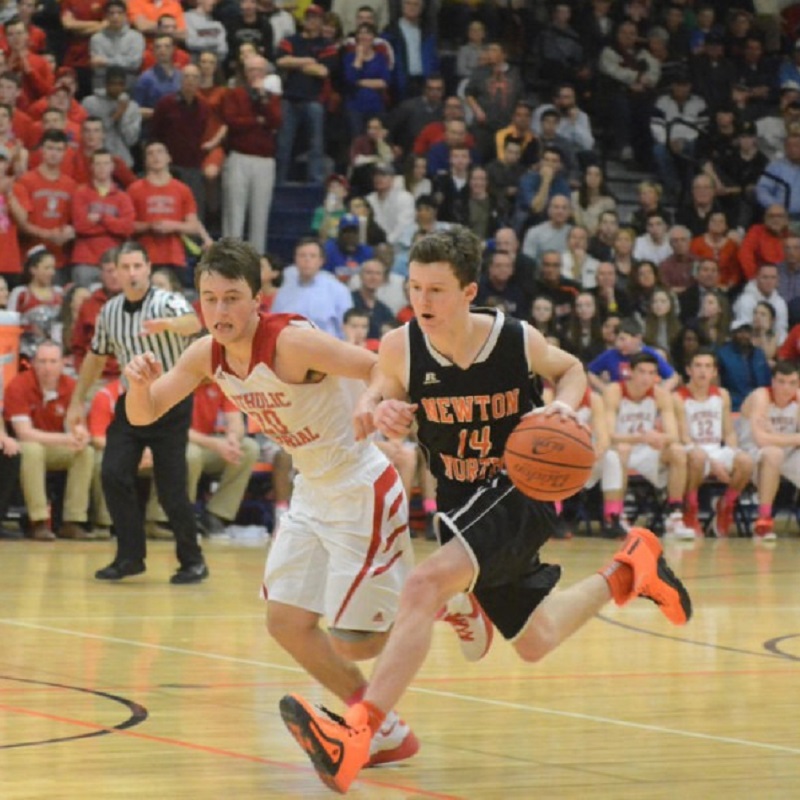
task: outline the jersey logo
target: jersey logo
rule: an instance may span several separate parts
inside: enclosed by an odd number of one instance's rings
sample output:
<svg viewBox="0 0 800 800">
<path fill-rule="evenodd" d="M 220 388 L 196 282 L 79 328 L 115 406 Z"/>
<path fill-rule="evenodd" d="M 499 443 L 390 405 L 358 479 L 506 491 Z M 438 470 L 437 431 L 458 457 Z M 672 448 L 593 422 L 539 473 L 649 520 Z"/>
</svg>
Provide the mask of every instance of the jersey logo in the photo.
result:
<svg viewBox="0 0 800 800">
<path fill-rule="evenodd" d="M 439 379 L 434 372 L 426 372 L 423 382 L 423 385 L 431 385 L 440 383 Z"/>
<path fill-rule="evenodd" d="M 385 622 L 383 612 L 379 611 L 373 616 L 372 621 L 374 623 L 381 623 Z"/>
</svg>

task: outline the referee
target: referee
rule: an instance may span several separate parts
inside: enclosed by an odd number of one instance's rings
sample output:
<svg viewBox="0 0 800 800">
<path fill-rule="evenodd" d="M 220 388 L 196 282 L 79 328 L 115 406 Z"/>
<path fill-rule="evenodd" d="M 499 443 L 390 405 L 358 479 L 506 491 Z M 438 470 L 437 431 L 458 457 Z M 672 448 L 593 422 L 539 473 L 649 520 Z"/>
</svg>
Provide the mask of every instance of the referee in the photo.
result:
<svg viewBox="0 0 800 800">
<path fill-rule="evenodd" d="M 101 471 L 103 490 L 112 520 L 117 541 L 117 554 L 112 563 L 94 573 L 99 580 L 116 580 L 145 572 L 146 543 L 143 514 L 137 493 L 137 472 L 144 448 L 149 447 L 152 453 L 154 478 L 159 498 L 174 532 L 179 568 L 169 581 L 174 584 L 198 583 L 209 575 L 198 541 L 194 513 L 188 497 L 186 449 L 192 414 L 191 395 L 150 426 L 133 426 L 127 421 L 124 392 L 116 404 L 114 419 L 108 429 Z M 103 306 L 99 315 L 91 348 L 83 363 L 67 415 L 69 429 L 85 417 L 85 399 L 89 390 L 100 377 L 107 358 L 114 355 L 123 369 L 135 355 L 150 351 L 156 354 L 166 371 L 172 368 L 192 336 L 200 330 L 200 323 L 183 295 L 154 288 L 150 285 L 151 264 L 142 244 L 129 241 L 120 246 L 117 259 L 118 276 L 122 291 Z"/>
</svg>

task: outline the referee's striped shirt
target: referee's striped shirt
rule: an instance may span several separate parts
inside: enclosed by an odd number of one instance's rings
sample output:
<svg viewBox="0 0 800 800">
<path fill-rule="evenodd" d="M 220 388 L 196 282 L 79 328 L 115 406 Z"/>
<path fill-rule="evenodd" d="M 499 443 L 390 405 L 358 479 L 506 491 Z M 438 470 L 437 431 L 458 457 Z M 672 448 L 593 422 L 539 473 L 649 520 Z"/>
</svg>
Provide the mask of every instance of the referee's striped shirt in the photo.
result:
<svg viewBox="0 0 800 800">
<path fill-rule="evenodd" d="M 163 365 L 164 372 L 170 370 L 191 341 L 191 337 L 185 337 L 171 331 L 142 336 L 143 329 L 142 324 L 145 320 L 182 316 L 195 312 L 182 294 L 169 292 L 152 286 L 142 300 L 133 302 L 127 299 L 122 293 L 109 300 L 102 308 L 98 317 L 91 348 L 95 354 L 103 356 L 115 356 L 122 370 L 136 356 L 151 350 Z"/>
</svg>

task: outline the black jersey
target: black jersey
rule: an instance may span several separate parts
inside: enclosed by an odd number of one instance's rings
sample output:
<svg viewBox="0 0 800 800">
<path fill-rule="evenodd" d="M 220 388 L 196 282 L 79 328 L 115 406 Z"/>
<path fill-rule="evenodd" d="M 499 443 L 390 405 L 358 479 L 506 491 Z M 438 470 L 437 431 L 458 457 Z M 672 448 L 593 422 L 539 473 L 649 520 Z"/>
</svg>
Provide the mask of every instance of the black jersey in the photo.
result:
<svg viewBox="0 0 800 800">
<path fill-rule="evenodd" d="M 522 323 L 497 311 L 481 309 L 478 313 L 492 314 L 494 323 L 490 334 L 474 361 L 467 369 L 460 368 L 435 350 L 414 319 L 408 325 L 409 347 L 408 391 L 410 402 L 417 404 L 418 436 L 433 474 L 438 480 L 437 496 L 440 510 L 449 510 L 463 504 L 479 486 L 489 483 L 501 468 L 506 439 L 522 417 L 534 407 L 534 393 L 526 351 L 526 333 Z"/>
</svg>

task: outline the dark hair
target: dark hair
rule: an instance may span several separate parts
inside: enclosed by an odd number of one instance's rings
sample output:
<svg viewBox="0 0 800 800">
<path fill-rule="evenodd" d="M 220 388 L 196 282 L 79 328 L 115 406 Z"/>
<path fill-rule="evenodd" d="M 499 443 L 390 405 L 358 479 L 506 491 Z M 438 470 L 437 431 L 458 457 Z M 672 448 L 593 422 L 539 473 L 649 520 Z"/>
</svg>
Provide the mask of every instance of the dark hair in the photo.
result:
<svg viewBox="0 0 800 800">
<path fill-rule="evenodd" d="M 311 236 L 307 236 L 299 238 L 296 243 L 294 249 L 295 255 L 299 249 L 309 245 L 314 245 L 318 248 L 320 256 L 324 259 L 325 257 L 325 250 L 318 238 Z"/>
<path fill-rule="evenodd" d="M 18 89 L 21 87 L 21 77 L 16 73 L 12 71 L 8 70 L 0 74 L 0 79 L 15 83 Z"/>
<path fill-rule="evenodd" d="M 104 13 L 108 13 L 109 10 L 114 7 L 120 8 L 124 11 L 127 11 L 126 3 L 122 0 L 109 0 L 106 4 L 104 9 Z"/>
<path fill-rule="evenodd" d="M 377 32 L 376 28 L 373 24 L 366 22 L 362 22 L 356 27 L 355 33 L 357 34 L 363 31 L 366 31 L 372 35 L 377 37 Z"/>
<path fill-rule="evenodd" d="M 98 156 L 108 156 L 112 157 L 112 164 L 113 162 L 113 154 L 106 148 L 99 148 L 93 152 L 90 158 L 92 162 Z"/>
<path fill-rule="evenodd" d="M 118 247 L 116 256 L 118 264 L 121 256 L 131 253 L 138 253 L 142 255 L 146 263 L 150 264 L 150 259 L 146 249 L 140 242 L 133 240 L 127 240 Z"/>
<path fill-rule="evenodd" d="M 772 375 L 773 377 L 779 374 L 784 375 L 800 374 L 800 365 L 793 361 L 785 360 L 778 360 L 772 370 Z"/>
<path fill-rule="evenodd" d="M 82 126 L 88 123 L 100 123 L 104 131 L 105 129 L 105 123 L 100 117 L 96 116 L 88 116 L 82 121 L 81 126 Z"/>
<path fill-rule="evenodd" d="M 621 320 L 619 326 L 619 333 L 624 333 L 633 336 L 642 336 L 643 333 L 641 324 L 635 319 L 630 317 Z"/>
<path fill-rule="evenodd" d="M 64 131 L 56 130 L 46 130 L 42 136 L 40 142 L 42 146 L 47 142 L 52 142 L 68 145 L 69 139 Z M 49 111 L 54 109 L 48 109 Z"/>
<path fill-rule="evenodd" d="M 645 352 L 641 352 L 632 356 L 629 363 L 632 371 L 641 364 L 651 364 L 658 368 L 659 362 L 656 356 L 651 353 Z"/>
<path fill-rule="evenodd" d="M 4 27 L 7 32 L 10 27 L 20 25 L 25 26 L 24 22 L 18 15 L 14 15 L 5 23 Z"/>
<path fill-rule="evenodd" d="M 713 349 L 707 346 L 701 346 L 697 351 L 690 355 L 686 363 L 687 366 L 691 366 L 695 359 L 699 357 L 711 357 L 716 368 L 718 365 L 717 357 Z"/>
<path fill-rule="evenodd" d="M 116 265 L 118 257 L 118 247 L 112 247 L 105 250 L 99 259 L 98 264 L 100 266 L 107 263 L 113 263 Z"/>
<path fill-rule="evenodd" d="M 578 193 L 578 205 L 583 209 L 588 209 L 590 201 L 589 195 L 589 191 L 586 180 L 586 176 L 589 168 L 596 168 L 600 170 L 601 177 L 601 181 L 597 191 L 601 197 L 612 196 L 606 183 L 605 172 L 599 164 L 595 163 L 588 163 L 584 169 L 581 178 Z M 609 213 L 607 211 L 602 213 Z"/>
<path fill-rule="evenodd" d="M 449 229 L 432 233 L 424 236 L 414 243 L 409 254 L 409 263 L 414 262 L 425 264 L 444 262 L 450 265 L 461 287 L 477 282 L 481 266 L 482 241 L 469 229 L 460 225 L 454 225 Z"/>
<path fill-rule="evenodd" d="M 418 197 L 415 202 L 415 208 L 418 209 L 421 207 L 428 207 L 438 211 L 438 204 L 435 199 L 434 195 L 428 194 L 423 194 Z"/>
<path fill-rule="evenodd" d="M 777 317 L 776 310 L 773 304 L 765 300 L 761 300 L 756 303 L 756 308 L 761 306 L 767 309 L 771 317 L 773 325 L 775 322 Z"/>
<path fill-rule="evenodd" d="M 560 114 L 555 108 L 549 107 L 544 110 L 540 116 L 540 121 L 547 117 L 554 117 L 560 120 Z"/>
<path fill-rule="evenodd" d="M 108 84 L 113 79 L 127 81 L 127 73 L 124 67 L 117 65 L 111 65 L 106 69 L 105 78 L 105 83 Z"/>
<path fill-rule="evenodd" d="M 30 282 L 31 278 L 31 270 L 35 268 L 47 257 L 54 255 L 43 245 L 36 245 L 28 250 L 26 254 L 23 266 L 23 271 L 26 283 Z"/>
<path fill-rule="evenodd" d="M 359 318 L 364 318 L 369 320 L 371 314 L 366 309 L 362 309 L 351 307 L 345 313 L 343 317 L 343 324 L 347 324 L 350 320 L 356 317 Z"/>
<path fill-rule="evenodd" d="M 261 289 L 261 256 L 252 245 L 239 239 L 231 237 L 223 237 L 212 245 L 205 251 L 195 269 L 194 279 L 196 287 L 199 291 L 200 281 L 204 274 L 217 274 L 224 278 L 235 281 L 241 279 L 245 281 L 251 289 L 254 298 Z"/>
</svg>

